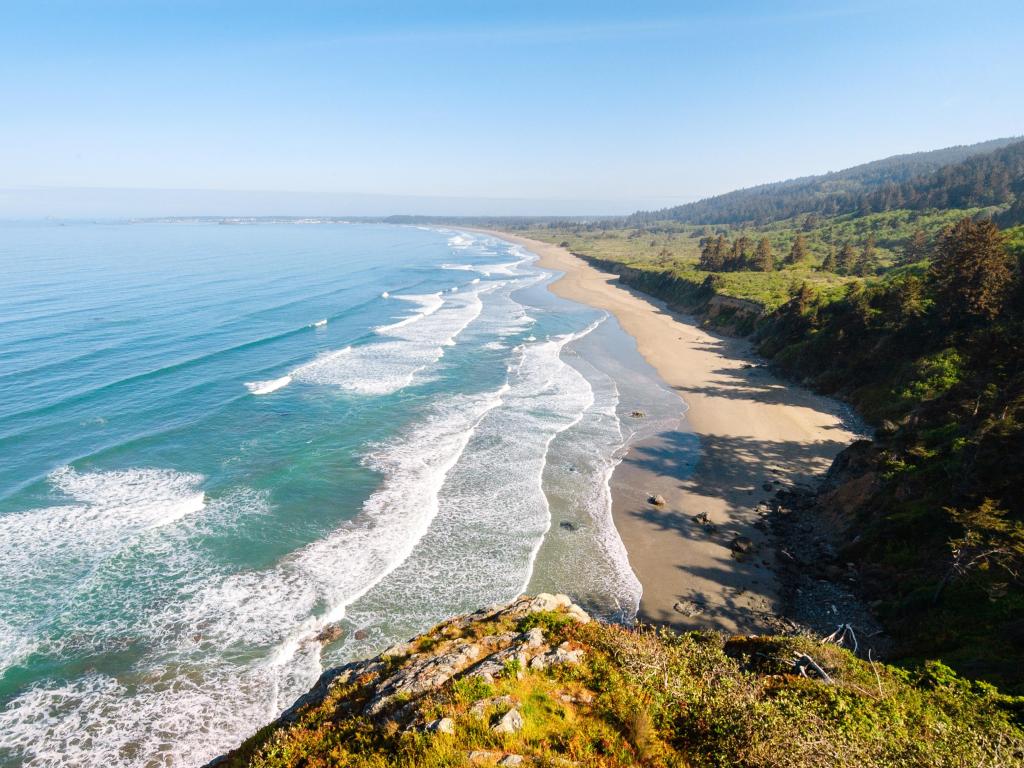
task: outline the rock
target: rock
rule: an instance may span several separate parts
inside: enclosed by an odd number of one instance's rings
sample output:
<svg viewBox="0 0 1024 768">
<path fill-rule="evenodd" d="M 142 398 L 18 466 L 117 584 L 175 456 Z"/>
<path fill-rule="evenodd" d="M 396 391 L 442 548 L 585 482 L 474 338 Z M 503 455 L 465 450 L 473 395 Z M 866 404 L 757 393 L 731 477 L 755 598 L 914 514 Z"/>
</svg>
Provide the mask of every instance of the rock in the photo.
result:
<svg viewBox="0 0 1024 768">
<path fill-rule="evenodd" d="M 472 750 L 467 755 L 467 759 L 471 765 L 496 765 L 498 761 L 504 756 L 502 752 L 497 752 L 481 750 Z"/>
<path fill-rule="evenodd" d="M 730 543 L 730 548 L 733 552 L 743 554 L 749 553 L 753 547 L 753 541 L 749 538 L 744 536 L 736 535 Z"/>
<path fill-rule="evenodd" d="M 407 642 L 401 642 L 393 645 L 381 653 L 381 657 L 400 658 L 410 655 L 414 649 L 413 643 Z"/>
<path fill-rule="evenodd" d="M 474 717 L 482 719 L 489 709 L 499 709 L 503 707 L 512 708 L 515 703 L 511 696 L 505 695 L 479 700 L 472 705 L 469 710 L 469 714 Z"/>
<path fill-rule="evenodd" d="M 508 711 L 491 730 L 496 733 L 515 733 L 522 729 L 524 721 L 518 709 L 514 708 Z"/>
<path fill-rule="evenodd" d="M 578 664 L 582 661 L 584 654 L 583 649 L 572 649 L 568 641 L 565 641 L 557 648 L 546 653 L 535 657 L 530 663 L 530 669 L 543 670 L 555 665 L 567 664 L 572 665 Z"/>
<path fill-rule="evenodd" d="M 591 621 L 591 617 L 580 606 L 573 604 L 566 609 L 566 613 L 573 618 L 579 623 L 586 624 Z"/>
<path fill-rule="evenodd" d="M 524 764 L 524 759 L 521 755 L 515 754 L 507 754 L 498 761 L 497 765 L 502 766 L 520 766 Z"/>
<path fill-rule="evenodd" d="M 474 663 L 484 651 L 480 644 L 463 640 L 454 642 L 446 651 L 435 656 L 424 658 L 415 658 L 389 678 L 377 690 L 376 696 L 369 702 L 364 711 L 371 716 L 378 715 L 400 696 L 410 698 L 438 688 L 454 676 Z"/>
<path fill-rule="evenodd" d="M 699 615 L 704 611 L 705 606 L 701 603 L 689 600 L 677 601 L 673 606 L 673 609 L 687 617 L 691 617 Z"/>
<path fill-rule="evenodd" d="M 448 734 L 454 734 L 455 730 L 455 724 L 453 719 L 449 717 L 442 717 L 427 724 L 425 730 L 429 732 Z"/>
<path fill-rule="evenodd" d="M 657 506 L 663 506 L 667 503 L 663 496 L 656 494 L 648 497 L 647 500 L 650 504 Z"/>
<path fill-rule="evenodd" d="M 342 628 L 336 624 L 325 625 L 316 636 L 316 640 L 324 644 L 332 642 L 340 638 L 343 634 Z"/>
<path fill-rule="evenodd" d="M 771 481 L 767 481 L 762 484 L 763 490 L 769 492 L 773 491 L 774 487 Z"/>
<path fill-rule="evenodd" d="M 369 633 L 365 628 L 361 628 L 356 630 L 353 636 L 355 640 L 364 640 L 369 637 Z"/>
<path fill-rule="evenodd" d="M 573 531 L 577 530 L 577 525 L 569 521 L 560 521 L 559 527 L 563 530 L 569 531 Z"/>
<path fill-rule="evenodd" d="M 515 641 L 506 647 L 489 655 L 467 672 L 467 676 L 477 676 L 491 684 L 506 671 L 508 662 L 515 660 L 519 663 L 519 676 L 521 676 L 533 657 L 545 650 L 543 630 L 539 627 L 535 627 L 517 636 Z"/>
<path fill-rule="evenodd" d="M 633 410 L 630 414 L 632 418 L 644 418 L 646 415 L 644 411 L 638 410 Z"/>
</svg>

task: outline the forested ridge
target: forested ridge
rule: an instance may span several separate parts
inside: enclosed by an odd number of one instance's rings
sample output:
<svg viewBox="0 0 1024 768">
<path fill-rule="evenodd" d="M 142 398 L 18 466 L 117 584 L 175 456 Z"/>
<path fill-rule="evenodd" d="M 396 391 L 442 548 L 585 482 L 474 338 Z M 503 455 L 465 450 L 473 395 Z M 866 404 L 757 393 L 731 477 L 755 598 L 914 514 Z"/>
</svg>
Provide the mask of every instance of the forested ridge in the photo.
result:
<svg viewBox="0 0 1024 768">
<path fill-rule="evenodd" d="M 999 139 L 972 145 L 897 156 L 856 166 L 842 171 L 757 186 L 658 211 L 638 212 L 626 220 L 627 226 L 669 220 L 695 224 L 731 224 L 774 221 L 812 212 L 828 216 L 859 211 L 876 212 L 898 208 L 921 209 L 929 207 L 964 207 L 1005 203 L 1009 193 L 1006 185 L 1015 168 L 1019 170 L 1024 146 L 1020 137 Z M 1006 154 L 999 152 L 1014 145 L 1016 149 Z"/>
</svg>

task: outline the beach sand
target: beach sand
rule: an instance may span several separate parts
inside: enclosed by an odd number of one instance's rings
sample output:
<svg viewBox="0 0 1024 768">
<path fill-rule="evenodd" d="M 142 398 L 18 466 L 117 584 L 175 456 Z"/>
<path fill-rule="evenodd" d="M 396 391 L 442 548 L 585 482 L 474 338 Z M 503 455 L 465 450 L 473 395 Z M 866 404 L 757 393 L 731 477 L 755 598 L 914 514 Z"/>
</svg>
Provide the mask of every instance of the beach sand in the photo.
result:
<svg viewBox="0 0 1024 768">
<path fill-rule="evenodd" d="M 550 286 L 558 296 L 610 311 L 636 341 L 641 354 L 688 405 L 683 426 L 634 445 L 613 476 L 613 516 L 643 590 L 638 619 L 679 629 L 714 628 L 728 633 L 769 631 L 779 596 L 771 565 L 774 555 L 757 504 L 768 500 L 779 487 L 808 482 L 828 468 L 834 456 L 857 437 L 843 423 L 838 403 L 782 382 L 762 367 L 750 367 L 755 361 L 749 342 L 715 335 L 698 327 L 693 319 L 668 310 L 663 303 L 619 284 L 618 276 L 597 270 L 561 247 L 505 233 L 492 233 L 522 245 L 540 257 L 540 266 L 565 273 Z M 750 552 L 736 556 L 730 545 L 738 535 L 754 543 Z M 667 502 L 657 507 L 646 500 L 659 493 Z M 709 526 L 696 517 L 706 513 Z"/>
</svg>

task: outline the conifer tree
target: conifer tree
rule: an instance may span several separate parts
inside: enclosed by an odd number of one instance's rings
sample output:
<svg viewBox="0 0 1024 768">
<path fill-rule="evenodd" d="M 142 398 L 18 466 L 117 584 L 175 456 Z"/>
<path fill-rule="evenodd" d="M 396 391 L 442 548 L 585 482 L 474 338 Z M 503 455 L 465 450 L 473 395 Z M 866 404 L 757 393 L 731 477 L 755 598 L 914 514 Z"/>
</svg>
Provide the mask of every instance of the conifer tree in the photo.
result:
<svg viewBox="0 0 1024 768">
<path fill-rule="evenodd" d="M 908 242 L 904 247 L 900 260 L 901 265 L 917 263 L 926 257 L 928 250 L 928 243 L 927 236 L 923 230 L 918 227 L 915 231 Z"/>
<path fill-rule="evenodd" d="M 998 228 L 990 219 L 978 222 L 966 217 L 945 231 L 939 241 L 929 275 L 934 291 L 937 305 L 948 321 L 991 320 L 1000 314 L 1006 298 L 1013 276 L 1003 237 Z"/>
<path fill-rule="evenodd" d="M 835 251 L 834 247 L 830 246 L 822 263 L 821 267 L 821 271 L 831 272 L 835 272 L 837 268 Z"/>
<path fill-rule="evenodd" d="M 771 245 L 767 237 L 762 237 L 758 243 L 754 258 L 754 265 L 757 270 L 764 272 L 768 272 L 774 270 L 774 257 L 772 252 Z"/>
<path fill-rule="evenodd" d="M 806 255 L 806 239 L 802 233 L 798 233 L 794 239 L 789 253 L 786 259 L 786 264 L 796 264 L 803 260 Z"/>
<path fill-rule="evenodd" d="M 869 234 L 856 262 L 855 269 L 855 273 L 860 276 L 866 276 L 875 272 L 877 259 L 876 254 L 875 239 L 873 234 Z"/>
<path fill-rule="evenodd" d="M 841 248 L 837 258 L 836 271 L 841 274 L 849 274 L 855 264 L 856 256 L 853 246 L 849 242 L 845 242 Z"/>
</svg>

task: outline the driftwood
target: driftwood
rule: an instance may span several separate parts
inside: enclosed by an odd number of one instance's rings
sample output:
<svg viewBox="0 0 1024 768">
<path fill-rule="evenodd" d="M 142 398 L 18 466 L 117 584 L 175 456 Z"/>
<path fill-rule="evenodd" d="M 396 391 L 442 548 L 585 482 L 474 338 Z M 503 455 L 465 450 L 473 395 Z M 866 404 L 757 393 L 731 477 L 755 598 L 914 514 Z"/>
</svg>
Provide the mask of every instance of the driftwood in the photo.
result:
<svg viewBox="0 0 1024 768">
<path fill-rule="evenodd" d="M 852 651 L 855 655 L 860 647 L 855 633 L 852 626 L 848 623 L 837 625 L 837 629 L 830 635 L 822 639 L 822 644 L 827 643 L 833 643 L 840 646 L 844 646 L 849 642 Z"/>
<path fill-rule="evenodd" d="M 811 669 L 825 682 L 829 684 L 834 684 L 833 680 L 815 660 L 806 654 L 800 654 L 795 657 L 793 668 L 793 672 L 808 678 L 807 670 Z"/>
</svg>

